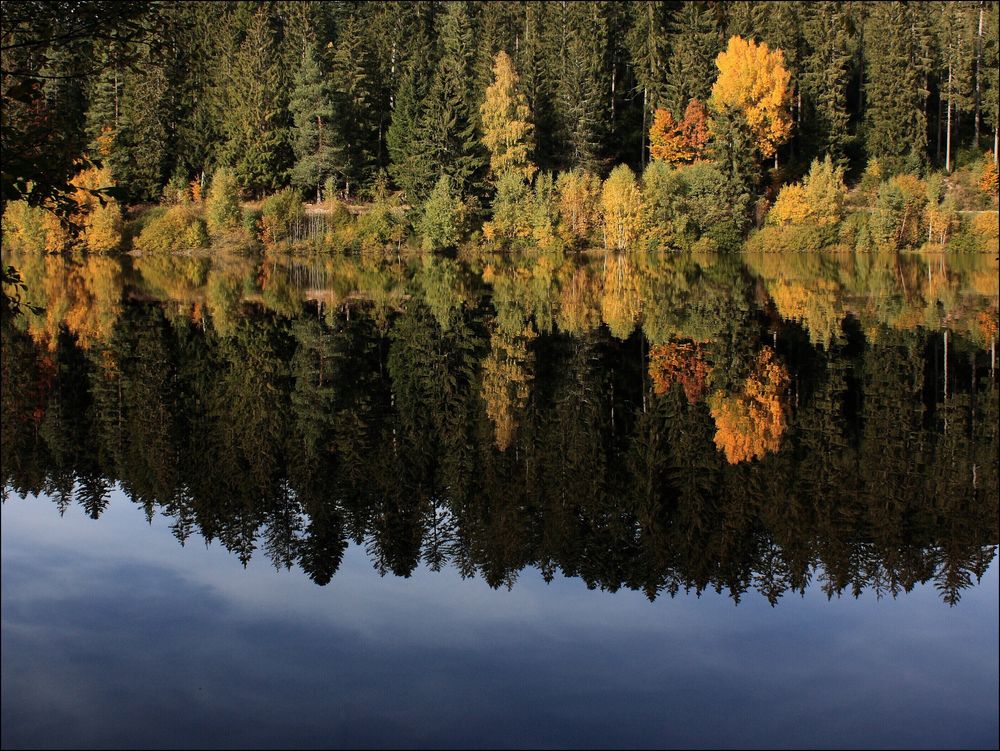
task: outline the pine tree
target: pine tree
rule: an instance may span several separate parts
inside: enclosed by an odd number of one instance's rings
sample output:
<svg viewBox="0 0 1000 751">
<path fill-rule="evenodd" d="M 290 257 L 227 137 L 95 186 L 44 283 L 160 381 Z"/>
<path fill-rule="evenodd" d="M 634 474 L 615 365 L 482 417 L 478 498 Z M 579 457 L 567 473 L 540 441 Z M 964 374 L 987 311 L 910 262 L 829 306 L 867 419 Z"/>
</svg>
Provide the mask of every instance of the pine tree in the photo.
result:
<svg viewBox="0 0 1000 751">
<path fill-rule="evenodd" d="M 339 141 L 331 87 L 328 78 L 321 69 L 314 46 L 311 42 L 307 42 L 303 50 L 300 66 L 295 75 L 289 106 L 294 123 L 292 146 L 296 160 L 291 172 L 292 183 L 307 189 L 316 189 L 317 204 L 321 199 L 321 187 L 328 177 L 341 174 L 344 166 L 342 145 Z"/>
</svg>

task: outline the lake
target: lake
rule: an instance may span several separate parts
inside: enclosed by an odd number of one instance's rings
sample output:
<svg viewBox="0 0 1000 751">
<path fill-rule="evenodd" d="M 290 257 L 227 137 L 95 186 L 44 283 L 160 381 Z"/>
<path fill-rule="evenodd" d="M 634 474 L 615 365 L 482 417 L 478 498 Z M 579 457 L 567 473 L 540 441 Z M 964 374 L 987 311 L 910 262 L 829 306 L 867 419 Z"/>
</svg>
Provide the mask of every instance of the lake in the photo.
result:
<svg viewBox="0 0 1000 751">
<path fill-rule="evenodd" d="M 5 255 L 27 283 L 26 299 L 44 308 L 3 322 L 2 739 L 4 747 L 927 747 L 990 748 L 998 744 L 998 495 L 997 260 L 991 253 L 737 253 L 540 254 L 376 257 L 341 255 Z"/>
</svg>

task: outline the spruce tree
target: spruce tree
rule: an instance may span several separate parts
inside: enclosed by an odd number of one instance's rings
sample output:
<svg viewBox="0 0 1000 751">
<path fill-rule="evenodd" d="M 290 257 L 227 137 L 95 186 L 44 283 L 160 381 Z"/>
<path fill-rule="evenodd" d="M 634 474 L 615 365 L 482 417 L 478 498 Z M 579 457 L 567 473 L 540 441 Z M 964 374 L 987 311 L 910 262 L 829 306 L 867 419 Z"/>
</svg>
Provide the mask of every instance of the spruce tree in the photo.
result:
<svg viewBox="0 0 1000 751">
<path fill-rule="evenodd" d="M 724 46 L 718 26 L 712 10 L 707 3 L 688 0 L 683 3 L 673 20 L 669 45 L 671 52 L 667 66 L 668 72 L 665 90 L 665 107 L 679 117 L 690 100 L 694 98 L 707 101 L 717 74 L 715 59 Z"/>
<path fill-rule="evenodd" d="M 226 101 L 221 128 L 225 139 L 221 156 L 224 163 L 231 166 L 241 186 L 257 195 L 278 186 L 287 158 L 287 129 L 283 121 L 282 80 L 277 64 L 274 40 L 266 7 L 260 7 L 252 16 L 242 42 L 235 52 L 226 77 Z"/>
<path fill-rule="evenodd" d="M 334 109 L 332 88 L 319 63 L 314 45 L 310 42 L 306 42 L 299 67 L 295 75 L 289 106 L 294 123 L 292 146 L 296 161 L 291 171 L 292 182 L 308 190 L 315 190 L 317 204 L 321 199 L 321 187 L 328 177 L 339 176 L 343 170 L 343 151 L 336 125 L 336 114 Z"/>
<path fill-rule="evenodd" d="M 849 82 L 850 44 L 849 28 L 844 10 L 838 2 L 820 2 L 807 6 L 804 29 L 810 53 L 803 62 L 802 90 L 808 106 L 802 125 L 808 147 L 813 154 L 829 154 L 839 165 L 845 162 L 849 145 L 852 139 L 849 129 L 850 116 L 847 107 L 847 87 Z"/>
<path fill-rule="evenodd" d="M 476 132 L 472 99 L 472 81 L 473 45 L 468 11 L 464 2 L 453 2 L 448 4 L 440 19 L 439 36 L 442 52 L 430 85 L 426 106 L 422 115 L 417 137 L 420 148 L 430 163 L 436 178 L 445 175 L 450 177 L 455 190 L 462 196 L 478 192 L 486 163 L 485 155 Z M 420 185 L 421 192 L 428 191 L 429 185 Z"/>
<path fill-rule="evenodd" d="M 906 169 L 920 169 L 926 162 L 927 130 L 926 108 L 929 46 L 923 9 L 900 2 L 875 3 L 870 10 L 864 37 L 865 89 L 865 144 L 868 158 L 878 158 L 883 167 L 891 172 Z"/>
</svg>

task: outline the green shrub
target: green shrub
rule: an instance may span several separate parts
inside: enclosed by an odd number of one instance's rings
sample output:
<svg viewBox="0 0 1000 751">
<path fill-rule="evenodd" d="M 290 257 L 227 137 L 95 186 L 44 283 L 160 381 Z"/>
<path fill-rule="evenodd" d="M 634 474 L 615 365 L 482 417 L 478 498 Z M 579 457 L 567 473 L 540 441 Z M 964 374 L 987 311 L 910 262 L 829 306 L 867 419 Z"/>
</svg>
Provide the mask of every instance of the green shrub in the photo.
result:
<svg viewBox="0 0 1000 751">
<path fill-rule="evenodd" d="M 239 187 L 235 177 L 228 169 L 220 168 L 214 173 L 205 201 L 205 208 L 208 230 L 214 236 L 239 227 L 241 222 L 241 208 Z"/>
<path fill-rule="evenodd" d="M 264 201 L 261 211 L 261 236 L 266 245 L 282 241 L 287 239 L 294 223 L 304 217 L 304 207 L 299 192 L 293 188 L 286 188 L 269 197 Z"/>
</svg>

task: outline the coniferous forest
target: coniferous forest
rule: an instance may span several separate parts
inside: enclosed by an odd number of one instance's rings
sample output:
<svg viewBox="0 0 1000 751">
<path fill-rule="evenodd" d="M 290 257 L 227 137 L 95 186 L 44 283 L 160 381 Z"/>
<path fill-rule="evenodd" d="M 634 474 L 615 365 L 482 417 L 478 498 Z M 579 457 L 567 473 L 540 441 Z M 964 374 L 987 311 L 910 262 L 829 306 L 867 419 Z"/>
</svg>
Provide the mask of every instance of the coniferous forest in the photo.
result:
<svg viewBox="0 0 1000 751">
<path fill-rule="evenodd" d="M 292 240 L 344 246 L 451 248 L 471 236 L 497 246 L 519 241 L 626 248 L 687 246 L 705 237 L 712 247 L 730 246 L 755 225 L 824 221 L 824 212 L 837 211 L 843 185 L 870 184 L 867 207 L 891 213 L 890 226 L 872 230 L 905 245 L 907 214 L 916 206 L 929 241 L 946 243 L 964 221 L 956 212 L 988 209 L 995 193 L 998 120 L 998 5 L 992 2 L 7 2 L 3 10 L 3 190 L 8 244 L 52 249 L 76 242 L 92 249 L 178 250 L 208 244 L 227 234 L 268 245 Z M 138 218 L 128 207 L 156 203 L 173 206 Z M 70 222 L 56 227 L 34 208 L 52 208 Z M 985 217 L 974 229 L 995 241 L 995 221 Z M 374 214 L 359 218 L 356 205 L 374 206 Z M 304 213 L 303 198 L 318 210 Z"/>
</svg>

